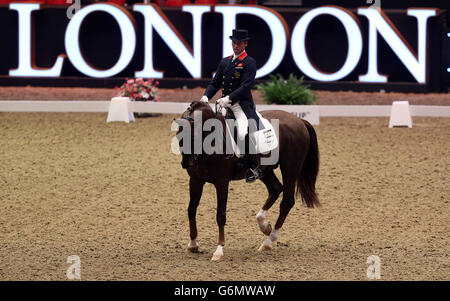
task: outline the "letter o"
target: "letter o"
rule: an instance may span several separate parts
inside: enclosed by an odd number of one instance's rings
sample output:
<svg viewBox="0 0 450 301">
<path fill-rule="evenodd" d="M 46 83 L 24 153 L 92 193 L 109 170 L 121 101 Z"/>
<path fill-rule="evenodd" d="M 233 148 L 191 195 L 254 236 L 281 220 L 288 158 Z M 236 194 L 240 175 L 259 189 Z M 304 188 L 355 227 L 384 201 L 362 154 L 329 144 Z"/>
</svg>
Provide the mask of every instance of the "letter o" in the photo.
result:
<svg viewBox="0 0 450 301">
<path fill-rule="evenodd" d="M 361 30 L 354 15 L 342 8 L 328 6 L 324 6 L 310 11 L 304 14 L 299 20 L 295 26 L 292 34 L 291 45 L 292 56 L 299 69 L 306 75 L 313 79 L 320 81 L 334 81 L 342 79 L 354 70 L 360 59 L 363 47 Z M 341 69 L 334 73 L 326 73 L 322 72 L 312 65 L 306 51 L 305 42 L 306 44 L 306 31 L 312 20 L 318 16 L 324 14 L 332 15 L 337 18 L 344 26 L 347 36 L 349 45 L 346 60 Z"/>
<path fill-rule="evenodd" d="M 67 56 L 75 68 L 82 73 L 88 76 L 99 78 L 111 77 L 121 72 L 130 62 L 135 52 L 136 40 L 136 34 L 132 16 L 123 9 L 116 5 L 110 4 L 93 4 L 88 6 L 87 6 L 76 13 L 68 24 L 65 35 L 65 45 Z M 102 11 L 108 13 L 117 21 L 120 29 L 122 40 L 122 46 L 120 56 L 115 65 L 109 69 L 105 70 L 98 70 L 88 64 L 85 60 L 81 52 L 79 42 L 79 30 L 86 16 L 95 11 Z"/>
</svg>

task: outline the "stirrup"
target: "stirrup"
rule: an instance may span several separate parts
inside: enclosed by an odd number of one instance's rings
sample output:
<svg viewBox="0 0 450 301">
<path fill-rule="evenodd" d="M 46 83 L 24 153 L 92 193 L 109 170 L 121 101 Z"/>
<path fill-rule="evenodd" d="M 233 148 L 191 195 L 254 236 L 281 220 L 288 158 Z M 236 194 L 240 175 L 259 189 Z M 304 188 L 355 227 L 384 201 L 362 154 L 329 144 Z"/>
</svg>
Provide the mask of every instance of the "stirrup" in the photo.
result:
<svg viewBox="0 0 450 301">
<path fill-rule="evenodd" d="M 254 169 L 250 168 L 248 172 L 249 173 L 251 173 L 252 174 L 246 177 L 246 181 L 247 183 L 251 183 L 257 180 L 257 179 L 261 179 L 263 175 L 261 169 L 260 171 L 259 167 L 257 167 Z"/>
</svg>

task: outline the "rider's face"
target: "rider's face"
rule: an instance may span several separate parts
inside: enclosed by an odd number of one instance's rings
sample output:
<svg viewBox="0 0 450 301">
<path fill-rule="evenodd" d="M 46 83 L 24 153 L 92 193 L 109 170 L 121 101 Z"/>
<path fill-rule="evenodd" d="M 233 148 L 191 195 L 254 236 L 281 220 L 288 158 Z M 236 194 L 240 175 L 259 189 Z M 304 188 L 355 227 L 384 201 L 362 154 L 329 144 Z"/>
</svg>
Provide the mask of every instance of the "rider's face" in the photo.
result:
<svg viewBox="0 0 450 301">
<path fill-rule="evenodd" d="M 244 51 L 248 44 L 248 41 L 232 41 L 232 47 L 235 55 L 239 55 L 240 54 Z"/>
</svg>

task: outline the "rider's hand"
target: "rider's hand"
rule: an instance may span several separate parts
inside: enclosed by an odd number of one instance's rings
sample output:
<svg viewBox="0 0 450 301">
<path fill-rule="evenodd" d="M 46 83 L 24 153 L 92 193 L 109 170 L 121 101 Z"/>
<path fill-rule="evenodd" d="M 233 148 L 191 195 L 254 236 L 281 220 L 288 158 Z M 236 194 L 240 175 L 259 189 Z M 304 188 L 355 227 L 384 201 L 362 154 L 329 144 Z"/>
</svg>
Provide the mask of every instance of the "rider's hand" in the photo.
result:
<svg viewBox="0 0 450 301">
<path fill-rule="evenodd" d="M 207 102 L 205 103 L 209 102 L 209 100 L 207 96 L 205 95 L 199 100 L 202 102 Z"/>
<path fill-rule="evenodd" d="M 225 96 L 225 97 L 218 99 L 217 102 L 221 107 L 225 107 L 232 102 L 231 101 L 229 98 L 229 96 Z"/>
</svg>

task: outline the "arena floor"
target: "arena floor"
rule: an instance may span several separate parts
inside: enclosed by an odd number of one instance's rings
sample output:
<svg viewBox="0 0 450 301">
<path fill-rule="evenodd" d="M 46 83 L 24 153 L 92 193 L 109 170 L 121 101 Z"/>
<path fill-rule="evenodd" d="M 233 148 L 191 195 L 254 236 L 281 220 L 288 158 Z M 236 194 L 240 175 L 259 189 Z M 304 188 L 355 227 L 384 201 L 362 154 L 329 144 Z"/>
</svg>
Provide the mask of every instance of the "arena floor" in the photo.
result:
<svg viewBox="0 0 450 301">
<path fill-rule="evenodd" d="M 414 118 L 414 128 L 388 129 L 388 118 L 322 118 L 320 126 L 316 127 L 321 155 L 321 166 L 317 186 L 322 209 L 308 209 L 299 202 L 293 208 L 272 251 L 261 253 L 257 251 L 264 238 L 256 223 L 255 216 L 266 199 L 266 190 L 261 182 L 250 184 L 241 181 L 232 183 L 228 204 L 225 255 L 223 262 L 209 262 L 217 244 L 216 207 L 215 193 L 212 185 L 207 185 L 199 207 L 198 217 L 200 254 L 186 254 L 185 249 L 189 240 L 187 215 L 188 193 L 188 175 L 180 166 L 181 158 L 170 152 L 172 115 L 141 119 L 132 124 L 106 123 L 106 113 L 0 113 L 0 280 L 66 280 L 67 256 L 78 255 L 81 259 L 81 280 L 367 280 L 367 257 L 374 254 L 381 258 L 381 280 L 450 280 L 449 204 L 450 194 L 450 118 Z M 267 215 L 272 224 L 278 215 L 279 200 Z"/>
</svg>

